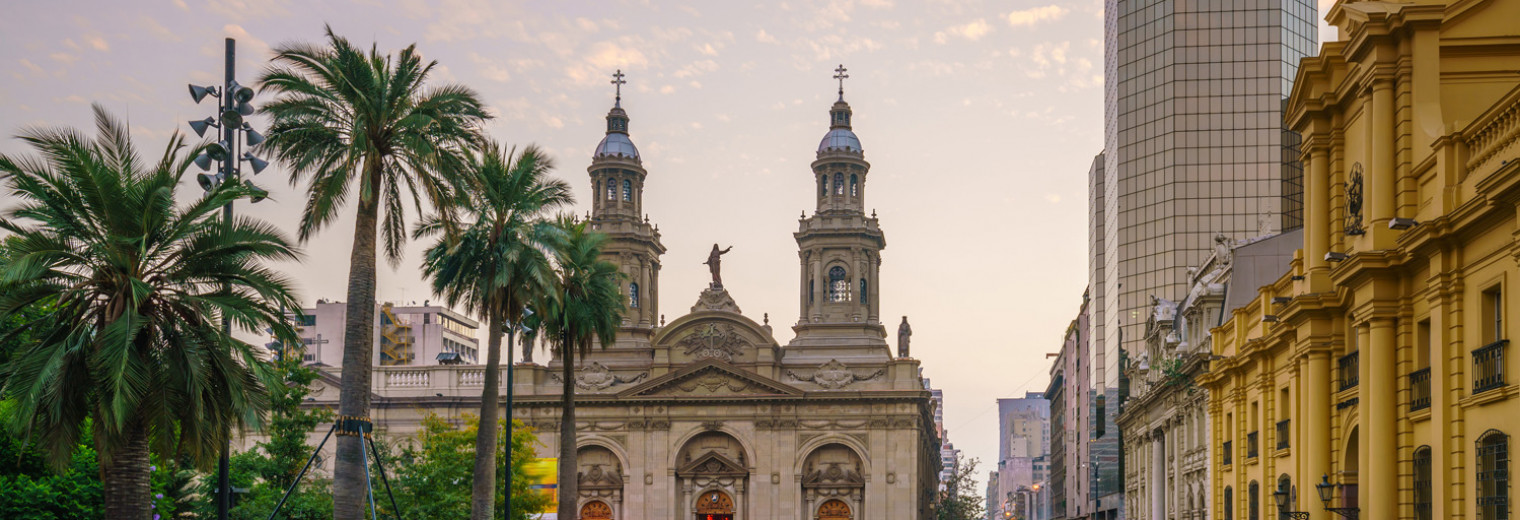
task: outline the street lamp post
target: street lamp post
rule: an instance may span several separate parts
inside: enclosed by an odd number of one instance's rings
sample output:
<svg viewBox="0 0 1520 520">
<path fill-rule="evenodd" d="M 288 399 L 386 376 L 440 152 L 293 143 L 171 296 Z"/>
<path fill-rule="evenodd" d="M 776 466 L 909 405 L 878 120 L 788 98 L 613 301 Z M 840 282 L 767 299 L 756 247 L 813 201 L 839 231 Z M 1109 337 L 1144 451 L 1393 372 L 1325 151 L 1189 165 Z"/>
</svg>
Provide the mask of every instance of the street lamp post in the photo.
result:
<svg viewBox="0 0 1520 520">
<path fill-rule="evenodd" d="M 249 153 L 237 154 L 245 143 L 249 148 L 264 142 L 264 137 L 244 121 L 244 117 L 252 114 L 254 110 L 250 102 L 255 93 L 252 89 L 239 85 L 235 79 L 235 40 L 228 37 L 225 41 L 224 64 L 224 82 L 222 87 L 189 85 L 189 93 L 197 105 L 207 96 L 218 97 L 220 102 L 217 116 L 189 122 L 189 126 L 202 138 L 211 126 L 221 130 L 221 139 L 205 148 L 194 160 L 194 164 L 207 173 L 198 174 L 197 181 L 203 190 L 210 192 L 225 182 L 238 182 L 241 162 L 248 161 L 256 175 L 269 164 Z M 218 463 L 218 482 L 216 492 L 217 519 L 224 520 L 228 519 L 231 502 L 231 491 L 229 468 L 230 431 L 228 441 L 222 448 Z M 233 219 L 233 205 L 229 202 L 223 208 L 223 222 L 230 226 Z M 251 200 L 256 203 L 267 197 L 267 192 L 255 188 L 256 194 Z M 224 332 L 231 334 L 231 319 L 224 315 L 222 320 Z M 219 162 L 216 174 L 209 173 L 212 161 Z M 249 187 L 254 188 L 251 181 L 246 181 Z"/>
<path fill-rule="evenodd" d="M 1309 520 L 1310 516 L 1309 512 L 1291 511 L 1291 507 L 1294 493 L 1286 481 L 1280 481 L 1278 488 L 1273 494 L 1277 504 L 1280 518 L 1286 520 Z"/>
<path fill-rule="evenodd" d="M 1357 520 L 1359 516 L 1359 507 L 1330 507 L 1334 497 L 1334 490 L 1338 485 L 1332 484 L 1328 481 L 1328 475 L 1322 475 L 1322 482 L 1316 485 L 1316 489 L 1323 503 L 1323 509 L 1330 512 L 1338 515 L 1349 520 Z"/>
</svg>

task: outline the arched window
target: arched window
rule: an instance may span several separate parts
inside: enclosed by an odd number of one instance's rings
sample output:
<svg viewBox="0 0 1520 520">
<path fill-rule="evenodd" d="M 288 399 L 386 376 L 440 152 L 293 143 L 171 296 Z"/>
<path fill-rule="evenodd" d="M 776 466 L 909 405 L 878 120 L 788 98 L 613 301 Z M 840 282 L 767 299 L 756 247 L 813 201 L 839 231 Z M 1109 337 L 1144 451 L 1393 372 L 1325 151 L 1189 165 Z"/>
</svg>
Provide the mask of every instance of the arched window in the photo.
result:
<svg viewBox="0 0 1520 520">
<path fill-rule="evenodd" d="M 1490 430 L 1477 440 L 1477 460 L 1476 475 L 1478 488 L 1477 492 L 1478 516 L 1479 520 L 1508 520 L 1509 516 L 1509 478 L 1508 435 L 1496 430 Z"/>
<path fill-rule="evenodd" d="M 1289 502 L 1287 507 L 1279 510 L 1279 514 L 1285 511 L 1294 511 L 1297 499 L 1298 498 L 1291 482 L 1291 477 L 1286 474 L 1281 474 L 1277 480 L 1277 485 L 1273 491 L 1274 496 L 1276 490 L 1287 490 L 1289 494 Z M 1275 503 L 1276 497 L 1273 497 Z"/>
<path fill-rule="evenodd" d="M 1260 520 L 1260 484 L 1256 481 L 1251 481 L 1248 486 L 1248 520 Z"/>
<path fill-rule="evenodd" d="M 829 288 L 828 301 L 833 302 L 843 302 L 849 300 L 849 285 L 846 274 L 846 270 L 840 266 L 835 266 L 830 268 L 828 273 L 829 279 Z"/>
<path fill-rule="evenodd" d="M 623 201 L 632 201 L 633 196 L 633 192 L 630 180 L 624 180 L 622 185 L 623 187 Z"/>
<path fill-rule="evenodd" d="M 606 199 L 609 201 L 616 201 L 616 186 L 613 180 L 609 179 L 606 184 Z"/>
<path fill-rule="evenodd" d="M 866 305 L 869 305 L 869 301 L 868 282 L 864 277 L 859 280 L 859 301 Z"/>
<path fill-rule="evenodd" d="M 1413 461 L 1414 507 L 1416 520 L 1431 520 L 1432 514 L 1433 493 L 1431 448 L 1427 446 L 1422 446 L 1415 450 Z"/>
<path fill-rule="evenodd" d="M 858 197 L 858 176 L 853 173 L 850 177 L 850 197 Z"/>
<path fill-rule="evenodd" d="M 639 286 L 637 283 L 629 283 L 629 296 L 630 300 L 629 305 L 630 308 L 639 308 L 640 297 Z"/>
<path fill-rule="evenodd" d="M 1233 491 L 1232 487 L 1226 487 L 1223 494 L 1224 506 L 1223 520 L 1234 520 L 1233 515 L 1233 506 L 1234 502 Z"/>
<path fill-rule="evenodd" d="M 819 182 L 820 197 L 826 196 L 828 193 L 828 174 L 820 175 Z"/>
<path fill-rule="evenodd" d="M 833 180 L 835 187 L 835 195 L 844 195 L 844 186 L 843 177 L 842 173 L 836 173 Z"/>
</svg>

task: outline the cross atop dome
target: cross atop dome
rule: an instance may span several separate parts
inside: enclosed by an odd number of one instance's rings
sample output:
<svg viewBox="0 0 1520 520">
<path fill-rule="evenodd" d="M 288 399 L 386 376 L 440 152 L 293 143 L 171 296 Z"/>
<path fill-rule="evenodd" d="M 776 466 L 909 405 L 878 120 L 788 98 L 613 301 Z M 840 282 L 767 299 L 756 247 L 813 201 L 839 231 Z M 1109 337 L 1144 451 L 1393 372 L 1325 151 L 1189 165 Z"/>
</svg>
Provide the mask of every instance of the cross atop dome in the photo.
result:
<svg viewBox="0 0 1520 520">
<path fill-rule="evenodd" d="M 835 74 L 833 78 L 839 81 L 839 87 L 838 92 L 840 101 L 843 101 L 843 80 L 849 78 L 848 74 L 846 74 L 847 70 L 841 63 L 836 69 L 834 69 Z"/>
<path fill-rule="evenodd" d="M 623 78 L 626 76 L 618 68 L 612 76 L 614 78 L 610 83 L 615 85 L 616 92 L 615 103 L 615 107 L 620 107 L 621 91 L 621 86 L 627 82 Z M 842 83 L 841 85 L 841 92 L 842 90 Z"/>
</svg>

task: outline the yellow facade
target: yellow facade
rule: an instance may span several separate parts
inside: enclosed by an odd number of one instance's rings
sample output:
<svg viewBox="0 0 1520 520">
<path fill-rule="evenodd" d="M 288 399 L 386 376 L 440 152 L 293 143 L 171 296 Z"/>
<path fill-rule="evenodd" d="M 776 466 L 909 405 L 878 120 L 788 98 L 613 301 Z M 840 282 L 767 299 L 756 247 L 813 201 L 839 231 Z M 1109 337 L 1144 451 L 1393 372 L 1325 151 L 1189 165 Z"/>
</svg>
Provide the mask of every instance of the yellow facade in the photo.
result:
<svg viewBox="0 0 1520 520">
<path fill-rule="evenodd" d="M 1213 480 L 1210 518 L 1222 520 L 1275 518 L 1279 511 L 1272 494 L 1285 477 L 1297 492 L 1289 511 L 1306 511 L 1316 520 L 1338 518 L 1323 509 L 1315 487 L 1324 474 L 1336 487 L 1336 506 L 1357 507 L 1362 518 L 1511 518 L 1515 514 L 1509 439 L 1520 431 L 1520 355 L 1506 340 L 1519 333 L 1516 293 L 1520 293 L 1520 30 L 1520 0 L 1423 1 L 1413 2 L 1338 2 L 1326 16 L 1342 37 L 1301 63 L 1287 112 L 1288 124 L 1303 137 L 1302 156 L 1305 172 L 1305 239 L 1291 270 L 1213 331 L 1214 362 L 1200 383 L 1210 391 Z"/>
</svg>

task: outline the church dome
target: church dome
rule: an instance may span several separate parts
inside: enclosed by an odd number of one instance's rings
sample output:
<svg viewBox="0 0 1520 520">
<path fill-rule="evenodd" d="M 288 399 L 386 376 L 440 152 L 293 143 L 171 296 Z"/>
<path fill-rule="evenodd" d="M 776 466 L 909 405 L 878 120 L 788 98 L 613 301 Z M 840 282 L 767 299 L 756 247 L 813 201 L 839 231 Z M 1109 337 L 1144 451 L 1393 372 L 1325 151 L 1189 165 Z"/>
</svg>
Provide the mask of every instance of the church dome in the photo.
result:
<svg viewBox="0 0 1520 520">
<path fill-rule="evenodd" d="M 639 159 L 639 153 L 635 146 L 627 134 L 618 132 L 613 132 L 607 134 L 598 144 L 594 153 L 594 158 L 609 157 L 623 157 L 635 159 Z"/>
<path fill-rule="evenodd" d="M 860 141 L 851 129 L 837 127 L 830 130 L 821 140 L 817 150 L 818 153 L 833 151 L 844 151 L 858 153 L 863 153 L 863 149 Z"/>
</svg>

